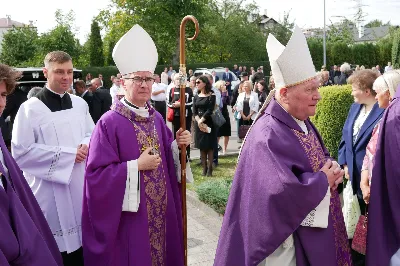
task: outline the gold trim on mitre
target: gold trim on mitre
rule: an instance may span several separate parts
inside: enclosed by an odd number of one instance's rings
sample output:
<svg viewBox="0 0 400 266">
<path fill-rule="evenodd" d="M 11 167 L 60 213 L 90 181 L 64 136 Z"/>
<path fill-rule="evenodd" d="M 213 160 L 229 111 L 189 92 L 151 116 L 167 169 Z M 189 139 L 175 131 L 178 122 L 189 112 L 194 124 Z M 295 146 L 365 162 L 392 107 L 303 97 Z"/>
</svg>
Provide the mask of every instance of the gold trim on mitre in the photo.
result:
<svg viewBox="0 0 400 266">
<path fill-rule="evenodd" d="M 292 84 L 287 85 L 284 87 L 282 88 L 288 88 L 292 87 L 305 83 L 314 79 L 318 77 L 316 76 L 312 76 L 314 77 L 311 77 L 302 81 L 297 82 Z"/>
</svg>

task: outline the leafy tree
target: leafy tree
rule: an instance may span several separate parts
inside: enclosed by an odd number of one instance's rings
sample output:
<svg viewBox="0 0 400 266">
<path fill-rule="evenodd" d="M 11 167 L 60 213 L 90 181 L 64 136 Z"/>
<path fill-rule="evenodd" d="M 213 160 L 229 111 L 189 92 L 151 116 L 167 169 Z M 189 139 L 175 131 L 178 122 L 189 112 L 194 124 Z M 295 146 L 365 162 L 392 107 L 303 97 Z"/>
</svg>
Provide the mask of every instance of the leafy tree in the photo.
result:
<svg viewBox="0 0 400 266">
<path fill-rule="evenodd" d="M 38 33 L 35 27 L 27 27 L 15 27 L 5 33 L 3 37 L 1 54 L 0 55 L 0 61 L 11 66 L 27 66 L 27 62 L 32 59 L 37 51 Z"/>
<path fill-rule="evenodd" d="M 177 63 L 179 58 L 179 27 L 182 18 L 188 14 L 194 14 L 202 25 L 204 10 L 208 8 L 209 0 L 183 0 L 179 1 L 173 0 L 163 0 L 165 1 L 149 0 L 145 1 L 141 0 L 112 0 L 112 7 L 117 11 L 111 12 L 109 7 L 100 13 L 99 18 L 106 30 L 108 35 L 107 39 L 112 39 L 117 40 L 136 23 L 141 25 L 152 37 L 157 46 L 159 55 L 159 62 L 163 63 L 172 62 Z M 192 26 L 187 29 L 188 34 L 193 34 L 191 30 Z"/>
<path fill-rule="evenodd" d="M 115 45 L 116 43 L 116 41 L 114 40 L 109 40 L 107 46 L 107 48 L 106 46 L 108 53 L 107 51 L 106 64 L 108 66 L 115 66 L 115 63 L 112 57 L 112 53 Z"/>
<path fill-rule="evenodd" d="M 103 51 L 103 42 L 100 33 L 100 28 L 98 22 L 94 19 L 91 25 L 91 33 L 89 39 L 89 53 L 90 65 L 93 66 L 104 66 L 105 61 Z"/>
<path fill-rule="evenodd" d="M 341 23 L 337 24 L 336 25 L 332 23 L 329 27 L 329 31 L 327 35 L 327 41 L 333 43 L 338 42 L 342 42 L 348 44 L 354 44 L 355 25 L 353 22 L 347 19 L 344 19 Z"/>
<path fill-rule="evenodd" d="M 377 27 L 386 26 L 390 25 L 390 21 L 386 22 L 388 23 L 383 23 L 382 20 L 375 19 L 371 21 L 364 25 L 366 26 L 363 27 L 368 28 Z"/>
<path fill-rule="evenodd" d="M 57 25 L 51 30 L 41 35 L 38 44 L 39 42 L 38 48 L 39 46 L 38 52 L 34 59 L 32 63 L 38 66 L 42 65 L 43 59 L 47 53 L 58 50 L 66 52 L 77 62 L 81 52 L 81 47 L 78 40 L 75 36 L 73 25 L 74 21 L 74 15 L 73 11 L 71 11 L 65 15 L 58 9 L 56 12 L 56 19 Z"/>
<path fill-rule="evenodd" d="M 296 21 L 290 19 L 290 14 L 291 10 L 284 12 L 283 19 L 279 20 L 277 24 L 272 28 L 267 30 L 266 31 L 267 34 L 270 33 L 274 35 L 277 39 L 279 41 L 284 45 L 286 45 L 290 39 L 290 38 L 292 34 L 292 29 L 294 28 L 295 22 Z"/>
</svg>

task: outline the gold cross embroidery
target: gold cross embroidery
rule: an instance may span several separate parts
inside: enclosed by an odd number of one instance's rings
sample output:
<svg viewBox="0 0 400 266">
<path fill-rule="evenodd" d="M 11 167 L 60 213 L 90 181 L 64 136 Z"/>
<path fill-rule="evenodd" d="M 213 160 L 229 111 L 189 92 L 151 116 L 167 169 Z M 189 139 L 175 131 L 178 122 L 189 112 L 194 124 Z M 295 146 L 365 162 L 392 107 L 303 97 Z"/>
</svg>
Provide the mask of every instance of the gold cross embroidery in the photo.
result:
<svg viewBox="0 0 400 266">
<path fill-rule="evenodd" d="M 144 152 L 147 148 L 152 147 L 153 147 L 152 152 L 154 154 L 159 154 L 159 144 L 156 144 L 154 140 L 155 139 L 149 136 L 147 138 L 147 145 L 143 145 L 143 148 L 142 146 L 141 151 Z"/>
</svg>

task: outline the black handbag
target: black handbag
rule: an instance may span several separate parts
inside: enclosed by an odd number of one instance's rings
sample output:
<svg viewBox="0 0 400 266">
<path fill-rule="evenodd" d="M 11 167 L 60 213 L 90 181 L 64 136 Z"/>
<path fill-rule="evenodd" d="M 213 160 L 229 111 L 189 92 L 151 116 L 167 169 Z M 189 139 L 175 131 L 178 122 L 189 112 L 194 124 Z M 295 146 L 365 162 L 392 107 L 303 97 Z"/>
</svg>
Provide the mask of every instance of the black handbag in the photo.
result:
<svg viewBox="0 0 400 266">
<path fill-rule="evenodd" d="M 219 128 L 220 127 L 226 123 L 226 121 L 222 114 L 222 113 L 218 107 L 214 110 L 214 111 L 212 115 L 211 116 L 212 120 L 214 125 Z"/>
</svg>

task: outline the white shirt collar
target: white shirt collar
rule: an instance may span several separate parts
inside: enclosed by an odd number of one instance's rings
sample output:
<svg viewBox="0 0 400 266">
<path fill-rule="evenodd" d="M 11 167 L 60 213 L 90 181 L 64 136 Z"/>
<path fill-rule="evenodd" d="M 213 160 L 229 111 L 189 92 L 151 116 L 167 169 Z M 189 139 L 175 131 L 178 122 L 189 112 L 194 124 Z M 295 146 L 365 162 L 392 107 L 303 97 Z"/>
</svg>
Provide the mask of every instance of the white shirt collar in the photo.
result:
<svg viewBox="0 0 400 266">
<path fill-rule="evenodd" d="M 46 85 L 45 87 L 51 92 L 58 95 L 62 98 L 65 94 L 67 92 L 65 92 L 61 94 L 56 92 L 49 88 L 47 84 Z"/>
<path fill-rule="evenodd" d="M 303 131 L 307 136 L 309 132 L 307 127 L 305 121 L 300 120 L 296 118 L 290 114 L 288 112 L 278 101 L 276 101 L 281 107 L 286 112 L 291 116 Z"/>
<path fill-rule="evenodd" d="M 89 90 L 84 90 L 86 91 L 82 93 L 81 97 L 85 97 L 84 96 L 88 91 Z"/>
<path fill-rule="evenodd" d="M 142 117 L 146 117 L 145 118 L 149 117 L 149 109 L 146 107 L 139 107 L 139 109 L 134 108 L 128 105 L 125 101 L 125 97 L 121 99 L 121 103 L 123 104 L 136 114 Z"/>
</svg>

